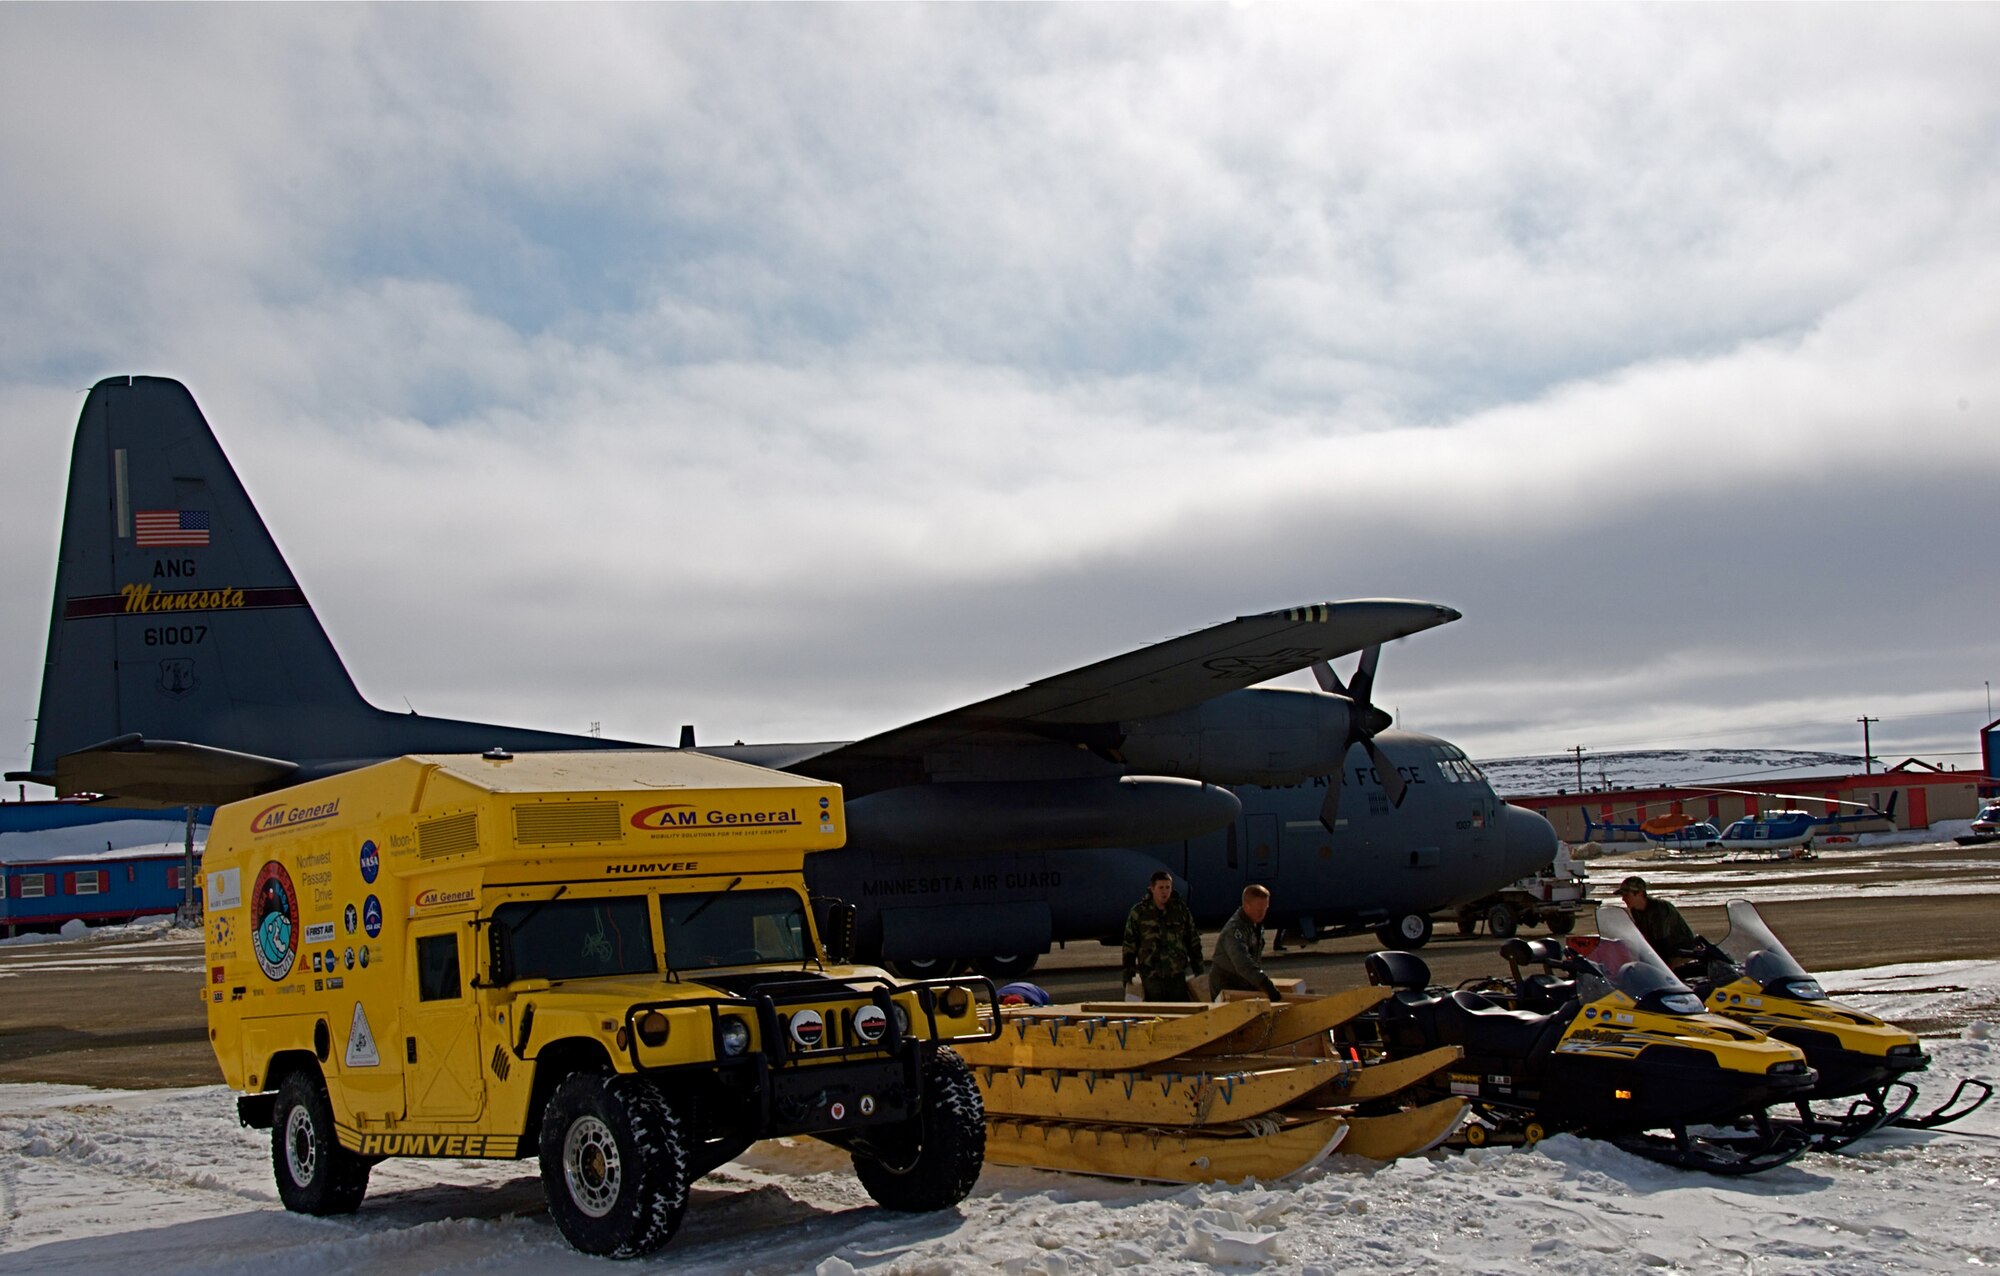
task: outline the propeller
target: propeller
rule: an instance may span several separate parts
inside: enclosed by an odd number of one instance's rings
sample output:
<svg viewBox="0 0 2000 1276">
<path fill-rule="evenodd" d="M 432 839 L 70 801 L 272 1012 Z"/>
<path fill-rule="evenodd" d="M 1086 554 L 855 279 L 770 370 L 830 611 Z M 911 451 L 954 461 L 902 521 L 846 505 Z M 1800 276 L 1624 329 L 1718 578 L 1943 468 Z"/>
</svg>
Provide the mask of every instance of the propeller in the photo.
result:
<svg viewBox="0 0 2000 1276">
<path fill-rule="evenodd" d="M 1400 773 L 1373 738 L 1393 724 L 1393 717 L 1372 704 L 1372 690 L 1381 649 L 1378 644 L 1366 647 L 1349 682 L 1344 684 L 1327 660 L 1315 661 L 1311 668 L 1322 690 L 1350 700 L 1348 737 L 1342 751 L 1343 762 L 1340 781 L 1330 785 L 1320 813 L 1320 822 L 1330 832 L 1334 832 L 1345 780 L 1344 757 L 1356 742 L 1365 747 L 1392 807 L 1401 807 L 1408 788 Z"/>
</svg>

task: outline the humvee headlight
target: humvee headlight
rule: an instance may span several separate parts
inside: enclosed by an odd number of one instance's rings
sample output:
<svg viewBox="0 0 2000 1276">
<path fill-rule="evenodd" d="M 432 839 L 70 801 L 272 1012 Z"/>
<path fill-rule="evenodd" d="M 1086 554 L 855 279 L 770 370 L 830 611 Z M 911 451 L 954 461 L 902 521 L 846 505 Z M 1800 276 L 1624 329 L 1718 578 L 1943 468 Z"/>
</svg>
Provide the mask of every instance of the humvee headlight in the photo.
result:
<svg viewBox="0 0 2000 1276">
<path fill-rule="evenodd" d="M 871 1004 L 862 1006 L 855 1011 L 852 1022 L 855 1034 L 862 1042 L 871 1043 L 879 1041 L 887 1029 L 889 1018 L 879 1006 Z"/>
<path fill-rule="evenodd" d="M 746 1023 L 739 1018 L 729 1017 L 724 1019 L 719 1032 L 719 1044 L 724 1057 L 739 1057 L 747 1050 L 750 1040 L 750 1032 Z"/>
<path fill-rule="evenodd" d="M 898 1035 L 907 1036 L 910 1031 L 910 1020 L 908 1012 L 901 1003 L 892 1003 L 892 1011 Z"/>
<path fill-rule="evenodd" d="M 641 1042 L 650 1047 L 658 1047 L 664 1045 L 669 1035 L 669 1021 L 665 1015 L 656 1010 L 648 1012 L 637 1021 L 637 1033 Z"/>
<path fill-rule="evenodd" d="M 969 1007 L 971 999 L 968 991 L 961 987 L 952 987 L 945 990 L 939 998 L 939 1006 L 947 1016 L 956 1017 L 963 1016 Z"/>
</svg>

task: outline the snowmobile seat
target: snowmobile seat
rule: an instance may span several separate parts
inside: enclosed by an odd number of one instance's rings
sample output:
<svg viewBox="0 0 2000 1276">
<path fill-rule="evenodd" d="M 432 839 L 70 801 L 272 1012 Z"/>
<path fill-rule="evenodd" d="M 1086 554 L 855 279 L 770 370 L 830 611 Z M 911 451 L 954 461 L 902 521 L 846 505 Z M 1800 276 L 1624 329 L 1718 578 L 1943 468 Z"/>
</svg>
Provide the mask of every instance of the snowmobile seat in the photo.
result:
<svg viewBox="0 0 2000 1276">
<path fill-rule="evenodd" d="M 1551 1016 L 1507 1009 L 1473 991 L 1457 990 L 1439 1002 L 1436 1029 L 1445 1043 L 1464 1046 L 1469 1054 L 1525 1058 L 1533 1052 L 1552 1024 Z"/>
<path fill-rule="evenodd" d="M 1564 946 L 1559 940 L 1551 938 L 1540 938 L 1527 941 L 1527 945 L 1534 960 L 1549 964 L 1559 963 L 1566 955 Z"/>
<path fill-rule="evenodd" d="M 1423 993 L 1428 987 L 1432 978 L 1427 964 L 1413 953 L 1390 950 L 1370 954 L 1365 960 L 1364 966 L 1370 984 L 1374 986 L 1388 986 L 1397 989 L 1399 993 L 1410 992 Z"/>
<path fill-rule="evenodd" d="M 1522 1009 L 1547 1013 L 1575 996 L 1575 980 L 1537 972 L 1522 980 L 1519 989 L 1519 1003 Z"/>
</svg>

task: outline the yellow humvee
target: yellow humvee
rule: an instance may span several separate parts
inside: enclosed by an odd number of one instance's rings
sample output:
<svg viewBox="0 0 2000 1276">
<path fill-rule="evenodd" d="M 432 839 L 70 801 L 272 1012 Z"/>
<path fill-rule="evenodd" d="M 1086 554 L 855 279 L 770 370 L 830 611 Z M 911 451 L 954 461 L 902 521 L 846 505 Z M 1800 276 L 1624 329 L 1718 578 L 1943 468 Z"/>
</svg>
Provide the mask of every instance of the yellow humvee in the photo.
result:
<svg viewBox="0 0 2000 1276">
<path fill-rule="evenodd" d="M 861 1183 L 886 1208 L 919 1211 L 949 1207 L 969 1193 L 983 1163 L 984 1119 L 971 1075 L 945 1043 L 994 1036 L 994 988 L 981 978 L 903 982 L 847 961 L 853 907 L 821 901 L 821 921 L 803 888 L 803 855 L 843 844 L 844 819 L 839 786 L 673 749 L 506 755 L 406 756 L 219 809 L 205 854 L 207 1007 L 211 1041 L 246 1125 L 272 1129 L 274 1171 L 286 1207 L 319 1215 L 355 1210 L 381 1157 L 514 1158 L 537 1155 L 553 1220 L 579 1250 L 622 1257 L 650 1252 L 672 1237 L 694 1181 L 764 1137 L 809 1134 L 851 1151 Z"/>
</svg>

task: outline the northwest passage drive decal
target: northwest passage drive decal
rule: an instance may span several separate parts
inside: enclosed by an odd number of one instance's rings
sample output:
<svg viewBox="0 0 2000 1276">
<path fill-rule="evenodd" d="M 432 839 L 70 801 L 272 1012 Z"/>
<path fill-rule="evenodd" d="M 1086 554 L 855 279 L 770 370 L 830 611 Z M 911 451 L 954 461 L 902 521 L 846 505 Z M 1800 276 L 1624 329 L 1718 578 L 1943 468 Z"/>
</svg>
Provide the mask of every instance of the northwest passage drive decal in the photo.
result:
<svg viewBox="0 0 2000 1276">
<path fill-rule="evenodd" d="M 259 872 L 252 895 L 251 919 L 256 959 L 264 974 L 273 981 L 282 980 L 290 973 L 298 951 L 299 933 L 299 914 L 297 897 L 286 869 L 277 861 L 268 861 Z"/>
</svg>

